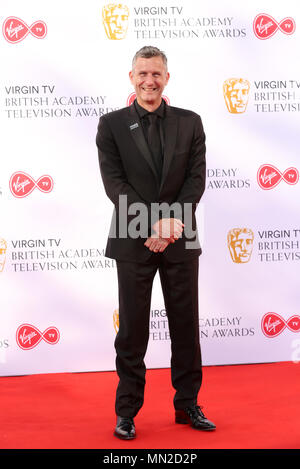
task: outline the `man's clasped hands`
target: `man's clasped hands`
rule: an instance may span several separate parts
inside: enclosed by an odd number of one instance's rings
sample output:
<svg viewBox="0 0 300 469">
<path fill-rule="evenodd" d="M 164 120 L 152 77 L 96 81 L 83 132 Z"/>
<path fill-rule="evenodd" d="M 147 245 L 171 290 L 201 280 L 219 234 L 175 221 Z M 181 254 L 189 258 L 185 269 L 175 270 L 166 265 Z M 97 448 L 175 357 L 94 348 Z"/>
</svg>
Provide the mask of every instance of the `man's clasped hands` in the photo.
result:
<svg viewBox="0 0 300 469">
<path fill-rule="evenodd" d="M 154 233 L 148 238 L 144 244 L 150 251 L 157 252 L 163 252 L 170 243 L 176 243 L 174 242 L 180 238 L 183 231 L 184 225 L 179 219 L 173 218 L 164 218 L 159 220 L 152 226 Z"/>
</svg>

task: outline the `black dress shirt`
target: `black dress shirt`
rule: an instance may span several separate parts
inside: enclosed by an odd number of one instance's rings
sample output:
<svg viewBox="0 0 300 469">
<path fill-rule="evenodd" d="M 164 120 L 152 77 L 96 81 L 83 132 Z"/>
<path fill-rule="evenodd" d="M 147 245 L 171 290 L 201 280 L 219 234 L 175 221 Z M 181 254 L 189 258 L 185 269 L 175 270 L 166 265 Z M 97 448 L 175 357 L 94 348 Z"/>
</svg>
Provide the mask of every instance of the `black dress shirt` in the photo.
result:
<svg viewBox="0 0 300 469">
<path fill-rule="evenodd" d="M 138 104 L 137 100 L 134 101 L 135 108 L 139 116 L 143 130 L 145 138 L 148 144 L 148 132 L 149 122 L 147 116 L 149 114 L 155 114 L 159 117 L 158 122 L 159 122 L 158 127 L 159 134 L 161 145 L 161 154 L 163 159 L 164 149 L 164 128 L 165 106 L 165 102 L 162 98 L 162 101 L 160 105 L 156 110 L 151 113 L 147 110 Z"/>
</svg>

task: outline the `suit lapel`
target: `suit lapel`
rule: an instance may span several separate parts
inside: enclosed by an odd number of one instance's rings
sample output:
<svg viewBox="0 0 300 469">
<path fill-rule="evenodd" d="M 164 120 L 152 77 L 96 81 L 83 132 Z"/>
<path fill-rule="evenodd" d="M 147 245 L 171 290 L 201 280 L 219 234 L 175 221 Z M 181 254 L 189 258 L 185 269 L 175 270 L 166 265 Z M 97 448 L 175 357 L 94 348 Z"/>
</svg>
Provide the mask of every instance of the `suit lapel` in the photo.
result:
<svg viewBox="0 0 300 469">
<path fill-rule="evenodd" d="M 160 192 L 164 183 L 170 167 L 173 158 L 176 145 L 177 138 L 178 122 L 177 116 L 173 113 L 171 108 L 166 104 L 166 113 L 164 125 L 164 161 L 163 165 L 162 178 L 160 188 Z"/>
<path fill-rule="evenodd" d="M 152 156 L 146 141 L 144 135 L 141 123 L 138 115 L 133 104 L 129 108 L 129 116 L 127 124 L 128 124 L 128 129 L 140 152 L 147 162 L 151 169 L 155 177 L 157 183 L 159 184 L 158 177 L 153 161 Z"/>
<path fill-rule="evenodd" d="M 164 125 L 164 158 L 161 183 L 160 184 L 160 191 L 161 191 L 170 167 L 174 153 L 176 145 L 178 125 L 178 121 L 177 116 L 173 113 L 171 108 L 166 104 L 166 113 Z M 158 176 L 154 165 L 152 156 L 144 136 L 142 126 L 137 113 L 133 104 L 128 109 L 129 111 L 127 124 L 129 132 L 141 154 L 144 157 L 151 169 L 158 185 L 159 186 Z"/>
</svg>

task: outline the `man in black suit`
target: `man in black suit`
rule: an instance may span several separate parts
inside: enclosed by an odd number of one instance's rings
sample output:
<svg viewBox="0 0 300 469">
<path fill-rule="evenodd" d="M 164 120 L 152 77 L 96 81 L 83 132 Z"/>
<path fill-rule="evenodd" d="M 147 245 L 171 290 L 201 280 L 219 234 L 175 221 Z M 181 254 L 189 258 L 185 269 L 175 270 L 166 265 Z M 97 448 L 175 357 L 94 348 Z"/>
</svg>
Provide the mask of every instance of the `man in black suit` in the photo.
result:
<svg viewBox="0 0 300 469">
<path fill-rule="evenodd" d="M 114 435 L 122 439 L 131 439 L 136 436 L 134 418 L 143 404 L 146 368 L 144 362 L 149 336 L 149 321 L 152 285 L 155 274 L 159 271 L 169 325 L 171 341 L 171 373 L 172 383 L 176 391 L 174 396 L 175 418 L 176 423 L 190 423 L 194 429 L 215 430 L 215 425 L 206 418 L 197 403 L 197 397 L 202 381 L 202 368 L 199 338 L 198 301 L 198 260 L 201 250 L 198 240 L 195 215 L 196 207 L 205 189 L 205 136 L 200 118 L 196 113 L 167 105 L 162 98 L 163 91 L 169 80 L 166 55 L 156 47 L 145 46 L 136 53 L 129 76 L 136 93 L 136 100 L 131 106 L 104 115 L 100 119 L 96 141 L 98 149 L 100 168 L 105 190 L 115 208 L 105 256 L 116 259 L 119 291 L 119 329 L 115 342 L 117 356 L 116 365 L 119 381 L 116 396 L 117 423 Z"/>
</svg>

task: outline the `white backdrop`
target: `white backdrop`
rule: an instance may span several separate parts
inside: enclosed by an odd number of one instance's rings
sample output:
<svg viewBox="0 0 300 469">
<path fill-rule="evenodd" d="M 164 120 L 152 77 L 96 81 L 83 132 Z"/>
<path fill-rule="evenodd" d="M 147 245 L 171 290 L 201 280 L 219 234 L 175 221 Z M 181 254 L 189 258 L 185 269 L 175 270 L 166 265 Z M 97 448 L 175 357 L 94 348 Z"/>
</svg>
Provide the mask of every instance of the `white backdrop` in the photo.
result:
<svg viewBox="0 0 300 469">
<path fill-rule="evenodd" d="M 91 0 L 84 2 L 64 1 L 13 0 L 1 3 L 0 20 L 3 26 L 0 41 L 1 75 L 0 81 L 1 155 L 0 188 L 0 375 L 115 369 L 114 341 L 117 328 L 116 316 L 118 308 L 116 269 L 114 261 L 103 256 L 113 206 L 104 193 L 100 176 L 95 139 L 99 115 L 125 106 L 132 89 L 128 77 L 132 56 L 143 45 L 154 45 L 164 50 L 168 57 L 171 78 L 164 92 L 171 105 L 190 109 L 201 114 L 207 138 L 207 188 L 197 212 L 203 250 L 200 260 L 200 330 L 204 365 L 300 360 L 299 262 L 300 258 L 299 185 L 300 101 L 299 33 L 300 9 L 298 1 L 255 1 L 242 5 L 236 1 L 206 0 L 164 0 L 158 4 L 147 0 L 124 0 L 121 6 L 112 3 L 103 24 L 102 9 L 110 2 Z M 150 338 L 146 361 L 148 368 L 168 367 L 170 362 L 170 340 L 159 280 L 155 279 L 150 321 Z"/>
</svg>

